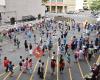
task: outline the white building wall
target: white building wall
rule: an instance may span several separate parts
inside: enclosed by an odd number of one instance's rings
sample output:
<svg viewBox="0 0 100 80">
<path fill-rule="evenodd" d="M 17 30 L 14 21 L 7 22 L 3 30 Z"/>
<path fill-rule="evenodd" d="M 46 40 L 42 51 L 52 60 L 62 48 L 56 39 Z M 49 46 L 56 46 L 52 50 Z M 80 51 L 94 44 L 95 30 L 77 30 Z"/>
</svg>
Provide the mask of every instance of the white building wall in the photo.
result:
<svg viewBox="0 0 100 80">
<path fill-rule="evenodd" d="M 0 5 L 5 5 L 5 0 L 0 0 Z"/>
<path fill-rule="evenodd" d="M 79 9 L 83 9 L 83 1 L 85 0 L 76 0 L 76 4 L 75 9 L 77 12 Z"/>
<path fill-rule="evenodd" d="M 4 12 L 4 6 L 2 5 L 0 5 L 0 12 Z"/>
<path fill-rule="evenodd" d="M 45 13 L 45 6 L 40 5 L 42 4 L 41 1 L 42 0 L 5 0 L 6 8 L 7 15 L 9 12 L 9 15 L 6 16 L 10 18 L 13 17 L 14 17 L 18 20 L 21 20 L 23 15 L 24 16 L 32 15 L 36 17 L 39 15 L 37 14 L 41 14 L 43 17 Z M 12 14 L 16 14 L 14 15 L 12 15 Z M 11 11 L 11 15 L 10 14 L 10 13 Z M 13 13 L 13 12 L 14 12 L 15 13 Z"/>
</svg>

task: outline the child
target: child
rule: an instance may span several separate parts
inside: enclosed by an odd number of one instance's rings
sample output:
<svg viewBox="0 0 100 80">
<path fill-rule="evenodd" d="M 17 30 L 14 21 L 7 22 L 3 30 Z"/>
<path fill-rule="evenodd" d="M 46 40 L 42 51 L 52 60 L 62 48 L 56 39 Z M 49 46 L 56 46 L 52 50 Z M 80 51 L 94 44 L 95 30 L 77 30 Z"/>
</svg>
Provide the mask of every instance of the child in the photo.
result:
<svg viewBox="0 0 100 80">
<path fill-rule="evenodd" d="M 30 75 L 32 72 L 32 60 L 31 58 L 28 62 L 28 67 Z"/>
<path fill-rule="evenodd" d="M 27 71 L 28 69 L 28 59 L 27 57 L 25 62 L 26 68 Z"/>
<path fill-rule="evenodd" d="M 24 59 L 23 58 L 22 63 L 23 73 L 26 73 L 26 64 Z"/>
<path fill-rule="evenodd" d="M 9 61 L 6 56 L 5 58 L 4 56 L 4 62 L 3 62 L 5 69 L 6 72 L 8 72 L 8 69 Z"/>
<path fill-rule="evenodd" d="M 14 75 L 13 74 L 13 70 L 14 64 L 13 66 L 12 61 L 10 61 L 8 67 L 9 71 L 11 72 L 10 76 Z"/>
</svg>

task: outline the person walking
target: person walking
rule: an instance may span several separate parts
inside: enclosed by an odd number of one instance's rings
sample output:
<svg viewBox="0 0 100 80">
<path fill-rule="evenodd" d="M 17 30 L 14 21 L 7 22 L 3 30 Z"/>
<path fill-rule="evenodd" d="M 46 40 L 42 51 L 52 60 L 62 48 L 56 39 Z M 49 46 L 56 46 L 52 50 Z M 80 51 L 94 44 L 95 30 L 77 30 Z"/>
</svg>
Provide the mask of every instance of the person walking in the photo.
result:
<svg viewBox="0 0 100 80">
<path fill-rule="evenodd" d="M 14 75 L 13 74 L 13 70 L 14 64 L 13 66 L 12 61 L 9 61 L 8 68 L 10 72 L 10 76 Z"/>
</svg>

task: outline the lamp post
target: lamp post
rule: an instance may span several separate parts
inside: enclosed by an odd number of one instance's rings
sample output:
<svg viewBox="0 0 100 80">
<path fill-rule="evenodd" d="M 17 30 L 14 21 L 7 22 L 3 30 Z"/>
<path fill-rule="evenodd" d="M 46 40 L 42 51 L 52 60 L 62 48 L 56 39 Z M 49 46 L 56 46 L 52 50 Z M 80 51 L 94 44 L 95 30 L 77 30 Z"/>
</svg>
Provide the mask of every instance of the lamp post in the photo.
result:
<svg viewBox="0 0 100 80">
<path fill-rule="evenodd" d="M 47 8 L 45 4 L 46 4 L 46 2 L 42 2 L 42 5 L 45 6 L 45 10 L 44 19 L 44 24 L 46 21 L 46 16 Z M 45 27 L 45 24 L 44 25 Z"/>
</svg>

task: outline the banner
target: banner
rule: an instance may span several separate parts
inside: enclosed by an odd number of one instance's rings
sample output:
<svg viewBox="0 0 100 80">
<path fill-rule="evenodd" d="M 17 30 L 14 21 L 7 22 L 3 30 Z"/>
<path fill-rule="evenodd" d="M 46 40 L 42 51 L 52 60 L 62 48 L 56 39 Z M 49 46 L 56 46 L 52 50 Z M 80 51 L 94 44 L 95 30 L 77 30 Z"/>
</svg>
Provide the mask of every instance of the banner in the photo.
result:
<svg viewBox="0 0 100 80">
<path fill-rule="evenodd" d="M 33 53 L 33 54 L 38 60 L 44 53 L 40 47 L 39 46 L 35 48 L 32 53 Z"/>
</svg>

